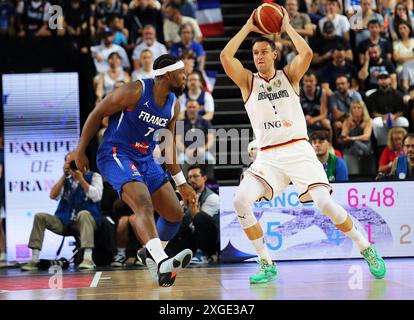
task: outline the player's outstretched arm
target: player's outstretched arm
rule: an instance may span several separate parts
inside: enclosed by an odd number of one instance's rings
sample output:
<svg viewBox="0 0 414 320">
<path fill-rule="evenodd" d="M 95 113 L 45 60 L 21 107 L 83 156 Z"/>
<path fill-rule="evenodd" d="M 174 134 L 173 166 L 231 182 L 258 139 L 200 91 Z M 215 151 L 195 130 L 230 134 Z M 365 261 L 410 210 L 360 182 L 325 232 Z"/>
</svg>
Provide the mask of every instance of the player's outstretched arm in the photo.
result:
<svg viewBox="0 0 414 320">
<path fill-rule="evenodd" d="M 250 90 L 251 79 L 252 75 L 251 71 L 244 68 L 242 64 L 235 56 L 237 51 L 242 43 L 250 32 L 262 33 L 253 23 L 254 11 L 246 23 L 240 30 L 227 44 L 221 52 L 220 59 L 226 74 L 233 80 L 242 91 L 247 91 L 247 95 Z"/>
<path fill-rule="evenodd" d="M 282 21 L 282 30 L 286 32 L 292 41 L 298 53 L 291 63 L 284 68 L 285 73 L 286 73 L 290 80 L 292 85 L 296 92 L 299 92 L 299 83 L 301 79 L 308 69 L 312 60 L 313 56 L 313 52 L 307 43 L 297 32 L 290 23 L 289 16 L 285 8 L 283 8 L 284 13 L 284 17 Z"/>
<path fill-rule="evenodd" d="M 75 161 L 77 166 L 82 172 L 86 172 L 88 165 L 88 160 L 85 155 L 85 151 L 92 138 L 94 137 L 100 126 L 101 122 L 104 117 L 110 116 L 126 108 L 135 106 L 136 102 L 141 98 L 142 86 L 140 82 L 135 82 L 133 83 L 128 83 L 113 91 L 100 102 L 96 106 L 92 112 L 89 115 L 83 127 L 80 139 L 77 147 L 75 151 Z"/>
</svg>

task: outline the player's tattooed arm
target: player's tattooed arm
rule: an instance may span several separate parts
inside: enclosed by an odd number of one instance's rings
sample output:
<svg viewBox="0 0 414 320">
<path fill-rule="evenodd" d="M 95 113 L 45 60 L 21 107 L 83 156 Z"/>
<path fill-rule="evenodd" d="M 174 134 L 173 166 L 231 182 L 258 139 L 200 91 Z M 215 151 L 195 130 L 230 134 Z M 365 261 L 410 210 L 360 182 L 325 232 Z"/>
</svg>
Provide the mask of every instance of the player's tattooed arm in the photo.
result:
<svg viewBox="0 0 414 320">
<path fill-rule="evenodd" d="M 75 151 L 75 159 L 77 167 L 84 173 L 88 168 L 88 160 L 85 155 L 85 151 L 92 138 L 94 137 L 100 126 L 102 119 L 107 116 L 110 116 L 129 107 L 134 107 L 138 100 L 140 99 L 142 91 L 142 86 L 140 82 L 135 82 L 131 83 L 128 83 L 118 88 L 109 94 L 100 102 L 96 106 L 87 119 L 83 127 L 79 143 Z"/>
</svg>

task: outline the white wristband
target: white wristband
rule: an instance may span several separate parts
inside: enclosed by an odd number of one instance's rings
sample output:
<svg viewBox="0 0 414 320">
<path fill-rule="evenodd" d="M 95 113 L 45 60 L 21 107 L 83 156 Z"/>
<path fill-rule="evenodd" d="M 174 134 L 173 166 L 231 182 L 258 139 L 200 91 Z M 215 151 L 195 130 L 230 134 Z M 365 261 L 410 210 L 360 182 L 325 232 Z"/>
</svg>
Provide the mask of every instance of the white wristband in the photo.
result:
<svg viewBox="0 0 414 320">
<path fill-rule="evenodd" d="M 175 175 L 172 176 L 173 179 L 177 187 L 178 186 L 179 186 L 187 182 L 184 175 L 182 171 L 181 171 Z"/>
</svg>

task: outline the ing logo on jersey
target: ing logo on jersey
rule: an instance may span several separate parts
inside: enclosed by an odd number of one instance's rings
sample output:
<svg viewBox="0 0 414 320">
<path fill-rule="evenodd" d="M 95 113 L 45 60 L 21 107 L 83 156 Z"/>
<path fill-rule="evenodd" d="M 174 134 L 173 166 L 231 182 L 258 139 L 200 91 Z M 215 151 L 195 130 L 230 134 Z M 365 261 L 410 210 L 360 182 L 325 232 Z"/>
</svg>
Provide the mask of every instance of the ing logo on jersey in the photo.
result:
<svg viewBox="0 0 414 320">
<path fill-rule="evenodd" d="M 131 169 L 133 172 L 133 174 L 131 175 L 136 176 L 140 176 L 140 174 L 138 170 L 137 169 L 134 164 L 131 163 L 129 164 Z"/>
<path fill-rule="evenodd" d="M 149 146 L 147 142 L 145 141 L 141 141 L 143 142 L 136 142 L 135 145 L 131 144 L 131 148 L 132 147 L 137 150 L 145 154 L 149 153 L 148 152 Z"/>
</svg>

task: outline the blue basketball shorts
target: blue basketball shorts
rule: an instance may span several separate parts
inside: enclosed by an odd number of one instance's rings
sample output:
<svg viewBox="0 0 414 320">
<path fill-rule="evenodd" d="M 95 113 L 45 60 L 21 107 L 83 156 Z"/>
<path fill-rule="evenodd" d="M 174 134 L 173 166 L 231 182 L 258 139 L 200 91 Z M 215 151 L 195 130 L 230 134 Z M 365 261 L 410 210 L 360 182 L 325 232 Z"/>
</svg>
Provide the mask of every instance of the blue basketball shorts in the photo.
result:
<svg viewBox="0 0 414 320">
<path fill-rule="evenodd" d="M 157 190 L 168 181 L 168 176 L 159 163 L 157 163 L 151 155 L 146 156 L 142 158 L 120 150 L 115 147 L 101 145 L 97 154 L 97 165 L 100 172 L 118 193 L 121 196 L 123 185 L 129 182 L 137 181 L 145 184 L 151 194 Z"/>
</svg>

